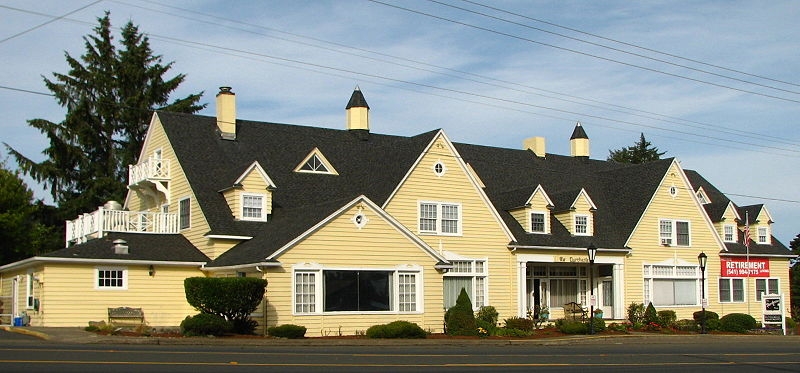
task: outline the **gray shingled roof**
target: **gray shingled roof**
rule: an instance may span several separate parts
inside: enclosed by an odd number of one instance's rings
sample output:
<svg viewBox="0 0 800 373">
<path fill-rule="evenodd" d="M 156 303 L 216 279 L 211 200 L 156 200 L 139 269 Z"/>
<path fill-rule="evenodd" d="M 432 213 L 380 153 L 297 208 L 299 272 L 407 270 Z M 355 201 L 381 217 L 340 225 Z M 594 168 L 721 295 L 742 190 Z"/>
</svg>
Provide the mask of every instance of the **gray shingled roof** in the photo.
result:
<svg viewBox="0 0 800 373">
<path fill-rule="evenodd" d="M 39 257 L 79 259 L 103 259 L 169 262 L 194 262 L 198 263 L 211 262 L 208 258 L 188 241 L 185 237 L 179 234 L 158 234 L 124 233 L 110 232 L 104 237 L 90 240 L 84 243 L 71 246 L 67 248 L 44 254 Z M 129 250 L 128 254 L 115 254 L 113 242 L 118 239 L 126 240 Z"/>
</svg>

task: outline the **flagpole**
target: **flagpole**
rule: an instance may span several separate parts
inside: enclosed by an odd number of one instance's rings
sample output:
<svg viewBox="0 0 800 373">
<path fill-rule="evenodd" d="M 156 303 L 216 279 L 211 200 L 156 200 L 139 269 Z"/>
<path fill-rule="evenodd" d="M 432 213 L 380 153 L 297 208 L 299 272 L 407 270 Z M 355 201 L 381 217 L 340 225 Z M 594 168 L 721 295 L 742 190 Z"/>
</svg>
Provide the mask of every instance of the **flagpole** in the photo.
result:
<svg viewBox="0 0 800 373">
<path fill-rule="evenodd" d="M 747 268 L 747 274 L 745 290 L 746 292 L 750 292 L 750 272 L 749 267 L 750 263 L 749 258 L 749 247 L 750 241 L 749 234 L 750 236 L 749 223 L 749 213 L 750 212 L 746 211 L 745 239 L 746 255 L 746 259 L 748 267 Z M 748 312 L 746 313 L 751 314 L 751 302 L 748 296 L 747 306 Z"/>
</svg>

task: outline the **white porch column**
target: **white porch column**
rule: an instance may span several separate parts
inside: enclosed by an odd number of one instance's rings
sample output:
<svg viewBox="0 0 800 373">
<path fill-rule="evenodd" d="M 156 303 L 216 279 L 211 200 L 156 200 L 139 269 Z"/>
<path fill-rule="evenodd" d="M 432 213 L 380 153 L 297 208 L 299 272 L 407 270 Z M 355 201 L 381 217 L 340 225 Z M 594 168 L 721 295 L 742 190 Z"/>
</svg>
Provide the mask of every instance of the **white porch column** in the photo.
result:
<svg viewBox="0 0 800 373">
<path fill-rule="evenodd" d="M 625 296 L 624 291 L 625 291 L 624 282 L 624 264 L 620 263 L 615 263 L 613 267 L 614 307 L 614 319 L 624 319 L 627 317 L 626 312 L 626 306 L 624 303 Z"/>
<path fill-rule="evenodd" d="M 527 262 L 523 261 L 517 261 L 518 267 L 518 297 L 517 301 L 518 305 L 518 317 L 526 317 L 527 313 L 527 299 L 528 295 L 527 291 L 527 287 L 526 270 Z"/>
</svg>

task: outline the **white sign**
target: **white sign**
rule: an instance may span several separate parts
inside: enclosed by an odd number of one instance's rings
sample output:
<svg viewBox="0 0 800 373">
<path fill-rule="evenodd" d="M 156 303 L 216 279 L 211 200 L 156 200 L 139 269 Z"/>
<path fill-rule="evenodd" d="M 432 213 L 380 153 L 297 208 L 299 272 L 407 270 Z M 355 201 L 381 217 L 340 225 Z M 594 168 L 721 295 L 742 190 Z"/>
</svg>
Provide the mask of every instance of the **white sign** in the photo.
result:
<svg viewBox="0 0 800 373">
<path fill-rule="evenodd" d="M 762 324 L 765 325 L 769 324 L 774 325 L 781 325 L 784 335 L 786 335 L 785 313 L 784 308 L 783 298 L 782 294 L 766 294 L 762 293 Z"/>
</svg>

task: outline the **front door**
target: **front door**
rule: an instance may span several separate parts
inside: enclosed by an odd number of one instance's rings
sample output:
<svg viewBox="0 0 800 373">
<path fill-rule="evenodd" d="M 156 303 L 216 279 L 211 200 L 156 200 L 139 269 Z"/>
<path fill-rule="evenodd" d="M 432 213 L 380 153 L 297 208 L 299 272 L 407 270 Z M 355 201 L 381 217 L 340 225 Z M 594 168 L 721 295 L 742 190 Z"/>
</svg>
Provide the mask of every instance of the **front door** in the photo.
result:
<svg viewBox="0 0 800 373">
<path fill-rule="evenodd" d="M 603 317 L 606 319 L 613 319 L 614 317 L 613 313 L 614 305 L 613 282 L 612 278 L 605 278 L 601 280 L 600 289 L 599 306 L 603 311 Z"/>
</svg>

